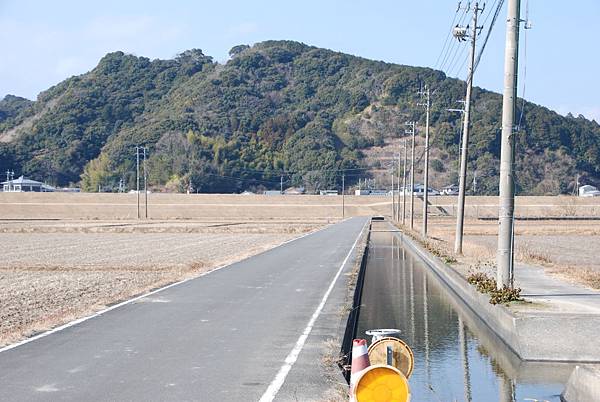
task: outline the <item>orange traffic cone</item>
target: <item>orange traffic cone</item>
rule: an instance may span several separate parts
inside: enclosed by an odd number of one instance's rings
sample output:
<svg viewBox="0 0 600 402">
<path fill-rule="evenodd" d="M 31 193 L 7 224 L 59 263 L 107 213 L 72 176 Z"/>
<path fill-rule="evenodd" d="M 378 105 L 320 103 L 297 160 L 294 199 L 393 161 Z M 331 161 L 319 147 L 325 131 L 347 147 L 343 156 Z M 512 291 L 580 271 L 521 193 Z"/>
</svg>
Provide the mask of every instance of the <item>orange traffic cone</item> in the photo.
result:
<svg viewBox="0 0 600 402">
<path fill-rule="evenodd" d="M 370 363 L 368 354 L 367 343 L 365 339 L 354 339 L 353 341 L 351 370 L 350 385 L 351 391 L 355 386 L 356 380 L 361 372 L 370 366 Z M 352 400 L 355 398 L 351 398 L 351 402 Z M 353 392 L 350 393 L 353 395 Z"/>
</svg>

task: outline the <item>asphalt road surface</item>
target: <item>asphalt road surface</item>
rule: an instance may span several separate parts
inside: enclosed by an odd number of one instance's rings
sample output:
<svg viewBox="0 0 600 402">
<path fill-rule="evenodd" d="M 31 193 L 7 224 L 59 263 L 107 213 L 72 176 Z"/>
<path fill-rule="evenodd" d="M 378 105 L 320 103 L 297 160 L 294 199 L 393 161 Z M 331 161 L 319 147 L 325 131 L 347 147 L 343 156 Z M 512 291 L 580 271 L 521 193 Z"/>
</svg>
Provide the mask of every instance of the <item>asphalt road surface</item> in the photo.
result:
<svg viewBox="0 0 600 402">
<path fill-rule="evenodd" d="M 303 397 L 302 384 L 319 364 L 314 343 L 323 341 L 310 333 L 327 327 L 323 320 L 331 320 L 333 315 L 320 315 L 332 303 L 340 303 L 342 280 L 339 276 L 352 266 L 355 244 L 366 222 L 366 218 L 353 218 L 241 262 L 140 299 L 78 324 L 0 353 L 0 399 L 14 401 L 62 400 L 79 401 L 151 401 L 182 400 L 220 401 L 297 400 L 313 399 Z M 296 384 L 290 394 L 291 383 Z"/>
</svg>

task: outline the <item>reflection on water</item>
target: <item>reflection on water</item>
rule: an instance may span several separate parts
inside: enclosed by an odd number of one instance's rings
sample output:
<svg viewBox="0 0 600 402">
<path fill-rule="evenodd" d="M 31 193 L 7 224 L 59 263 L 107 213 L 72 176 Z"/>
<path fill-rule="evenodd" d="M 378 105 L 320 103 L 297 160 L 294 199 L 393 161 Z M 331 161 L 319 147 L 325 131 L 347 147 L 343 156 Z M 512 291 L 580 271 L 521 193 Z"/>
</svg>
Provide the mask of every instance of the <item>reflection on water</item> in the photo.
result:
<svg viewBox="0 0 600 402">
<path fill-rule="evenodd" d="M 503 345 L 485 326 L 482 322 L 465 313 L 465 307 L 450 298 L 437 277 L 425 268 L 421 261 L 409 250 L 402 247 L 402 240 L 393 233 L 376 231 L 391 228 L 385 223 L 374 223 L 371 238 L 359 317 L 357 337 L 365 337 L 365 330 L 379 328 L 397 328 L 401 330 L 401 337 L 412 347 L 415 357 L 415 368 L 410 380 L 412 400 L 441 402 L 454 401 L 522 401 L 528 398 L 541 400 L 558 401 L 572 367 L 564 364 L 523 363 Z"/>
</svg>

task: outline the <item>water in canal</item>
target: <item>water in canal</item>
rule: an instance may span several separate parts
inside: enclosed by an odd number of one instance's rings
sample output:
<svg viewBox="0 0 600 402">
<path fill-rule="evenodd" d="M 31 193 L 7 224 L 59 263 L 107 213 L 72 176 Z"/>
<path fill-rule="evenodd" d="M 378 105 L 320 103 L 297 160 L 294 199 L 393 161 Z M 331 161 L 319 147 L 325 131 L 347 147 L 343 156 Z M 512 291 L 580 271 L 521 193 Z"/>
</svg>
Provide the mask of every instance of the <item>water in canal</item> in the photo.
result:
<svg viewBox="0 0 600 402">
<path fill-rule="evenodd" d="M 410 381 L 412 401 L 452 402 L 457 401 L 498 401 L 502 402 L 534 400 L 545 401 L 560 401 L 560 395 L 573 367 L 565 364 L 523 363 L 513 354 L 487 328 L 481 321 L 466 313 L 467 308 L 448 295 L 448 291 L 436 276 L 424 266 L 419 257 L 403 246 L 401 238 L 388 231 L 392 228 L 385 222 L 374 222 L 371 236 L 359 317 L 357 337 L 366 337 L 365 330 L 377 328 L 396 328 L 401 330 L 401 337 L 412 348 L 415 358 L 415 366 Z"/>
</svg>

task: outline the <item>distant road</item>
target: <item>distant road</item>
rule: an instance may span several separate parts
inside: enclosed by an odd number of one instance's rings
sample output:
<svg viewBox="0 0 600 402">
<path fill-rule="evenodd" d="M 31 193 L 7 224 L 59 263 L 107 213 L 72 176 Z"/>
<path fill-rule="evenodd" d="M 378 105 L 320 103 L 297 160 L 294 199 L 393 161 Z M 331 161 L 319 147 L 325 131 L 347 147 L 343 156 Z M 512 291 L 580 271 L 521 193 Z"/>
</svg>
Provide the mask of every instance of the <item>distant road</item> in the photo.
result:
<svg viewBox="0 0 600 402">
<path fill-rule="evenodd" d="M 353 218 L 241 262 L 140 299 L 68 328 L 0 353 L 0 399 L 14 401 L 62 400 L 75 401 L 119 401 L 124 400 L 155 401 L 178 400 L 227 401 L 257 401 L 261 398 L 287 400 L 284 387 L 289 381 L 302 385 L 306 377 L 293 369 L 293 362 L 315 352 L 316 343 L 323 340 L 310 337 L 312 328 L 322 328 L 334 314 L 324 317 L 320 312 L 334 301 L 330 295 L 340 298 L 341 291 L 331 292 L 342 283 L 340 275 L 352 265 L 355 245 L 367 218 Z M 294 388 L 294 396 L 303 401 L 302 395 Z M 310 360 L 316 369 L 322 362 Z"/>
</svg>

